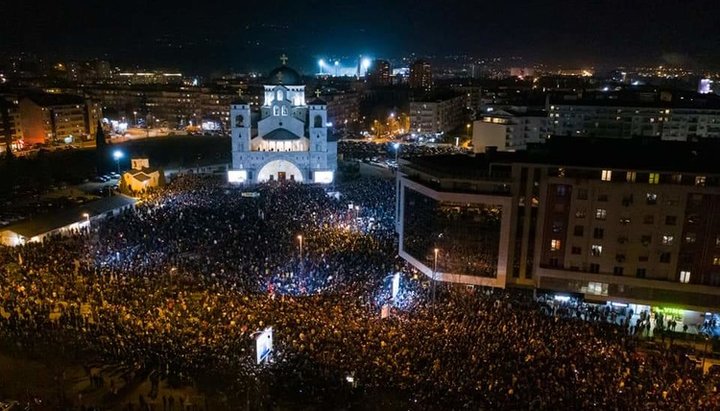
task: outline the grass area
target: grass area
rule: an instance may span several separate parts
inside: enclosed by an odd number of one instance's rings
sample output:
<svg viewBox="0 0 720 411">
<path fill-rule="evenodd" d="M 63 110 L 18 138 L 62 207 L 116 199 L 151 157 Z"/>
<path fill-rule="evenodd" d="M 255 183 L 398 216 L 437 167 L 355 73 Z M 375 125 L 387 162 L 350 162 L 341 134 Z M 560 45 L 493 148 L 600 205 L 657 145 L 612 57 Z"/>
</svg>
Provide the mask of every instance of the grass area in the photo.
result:
<svg viewBox="0 0 720 411">
<path fill-rule="evenodd" d="M 130 165 L 130 158 L 142 156 L 150 158 L 151 166 L 166 168 L 223 163 L 230 161 L 230 139 L 226 137 L 184 136 L 172 136 L 166 137 L 140 140 L 109 146 L 107 152 L 100 157 L 94 149 L 40 151 L 36 156 L 30 157 L 16 158 L 11 161 L 0 160 L 0 200 L 4 202 L 46 191 L 51 185 L 59 186 L 65 184 L 77 184 L 96 175 L 99 169 L 103 172 L 113 171 L 116 166 L 111 153 L 116 150 L 121 150 L 125 154 L 121 162 L 121 169 L 127 169 Z"/>
</svg>

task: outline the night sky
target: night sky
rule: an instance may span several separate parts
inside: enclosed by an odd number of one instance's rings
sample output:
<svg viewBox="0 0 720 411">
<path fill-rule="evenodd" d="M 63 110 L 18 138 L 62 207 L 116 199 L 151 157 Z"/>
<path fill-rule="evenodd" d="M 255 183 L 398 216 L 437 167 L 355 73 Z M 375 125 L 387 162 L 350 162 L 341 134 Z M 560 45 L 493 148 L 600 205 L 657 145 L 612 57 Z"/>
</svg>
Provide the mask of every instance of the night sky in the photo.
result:
<svg viewBox="0 0 720 411">
<path fill-rule="evenodd" d="M 127 65 L 162 65 L 194 70 L 225 69 L 264 69 L 277 63 L 277 55 L 284 51 L 291 57 L 291 65 L 311 70 L 318 56 L 355 56 L 359 54 L 381 57 L 395 57 L 413 53 L 427 55 L 472 54 L 478 56 L 522 56 L 531 61 L 566 65 L 683 62 L 689 64 L 717 64 L 720 52 L 720 19 L 716 0 L 630 0 L 482 1 L 372 0 L 349 2 L 340 0 L 276 1 L 240 0 L 236 1 L 134 0 L 112 2 L 100 0 L 4 0 L 0 28 L 0 51 L 27 51 L 53 58 L 79 58 L 102 57 Z"/>
</svg>

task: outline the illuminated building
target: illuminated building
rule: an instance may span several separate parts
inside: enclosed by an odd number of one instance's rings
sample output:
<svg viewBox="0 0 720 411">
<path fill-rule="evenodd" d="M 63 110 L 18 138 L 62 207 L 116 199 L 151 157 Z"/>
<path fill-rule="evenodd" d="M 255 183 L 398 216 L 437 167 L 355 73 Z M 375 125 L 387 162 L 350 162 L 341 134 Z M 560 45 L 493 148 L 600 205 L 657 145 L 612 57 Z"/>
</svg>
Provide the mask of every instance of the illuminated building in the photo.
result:
<svg viewBox="0 0 720 411">
<path fill-rule="evenodd" d="M 318 97 L 306 104 L 305 97 L 305 87 L 299 74 L 294 70 L 284 64 L 270 72 L 264 87 L 264 101 L 260 109 L 260 117 L 257 123 L 253 120 L 249 103 L 241 98 L 231 104 L 232 134 L 232 166 L 228 173 L 228 180 L 233 183 L 279 181 L 329 183 L 333 182 L 337 161 L 337 142 L 328 132 L 327 103 Z"/>
<path fill-rule="evenodd" d="M 86 140 L 95 133 L 95 129 L 98 121 L 102 116 L 99 106 L 95 103 L 79 96 L 64 94 L 35 94 L 26 96 L 20 99 L 19 106 L 23 137 L 26 144 L 53 142 L 60 142 L 71 143 Z"/>
<path fill-rule="evenodd" d="M 460 155 L 425 157 L 404 161 L 398 174 L 396 228 L 399 234 L 400 255 L 428 276 L 433 275 L 434 249 L 438 249 L 437 277 L 441 281 L 479 285 L 531 287 L 558 295 L 575 295 L 595 304 L 609 302 L 617 306 L 633 305 L 635 311 L 663 310 L 669 306 L 677 308 L 682 321 L 691 324 L 701 323 L 706 312 L 720 313 L 720 171 L 715 154 L 720 150 L 720 142 L 708 140 L 699 143 L 651 141 L 647 139 L 581 139 L 555 136 L 543 145 L 531 144 L 526 151 L 477 153 L 474 157 Z"/>
<path fill-rule="evenodd" d="M 432 72 L 430 63 L 425 60 L 417 60 L 410 66 L 409 83 L 410 88 L 428 90 L 432 87 Z"/>
<path fill-rule="evenodd" d="M 418 101 L 411 101 L 409 106 L 410 116 L 411 131 L 415 133 L 440 133 L 450 131 L 464 123 L 464 113 L 466 100 L 464 95 L 453 95 L 435 97 L 433 96 L 424 96 Z"/>
<path fill-rule="evenodd" d="M 720 98 L 713 95 L 703 95 L 692 93 L 671 93 L 667 92 L 629 93 L 598 92 L 569 96 L 551 96 L 547 105 L 550 124 L 553 134 L 560 135 L 599 137 L 621 137 L 646 136 L 659 137 L 664 140 L 687 141 L 696 138 L 720 138 Z"/>
<path fill-rule="evenodd" d="M 6 134 L 9 133 L 12 143 L 11 149 L 16 150 L 21 149 L 23 145 L 23 136 L 18 102 L 15 100 L 5 99 L 0 96 L 0 151 L 6 151 Z"/>
<path fill-rule="evenodd" d="M 501 151 L 508 150 L 518 150 L 525 149 L 529 143 L 542 143 L 550 136 L 547 113 L 543 111 L 517 111 L 509 110 L 499 110 L 484 114 L 477 120 L 473 122 L 473 131 L 472 140 L 474 152 L 484 152 L 487 147 L 494 147 Z"/>
<path fill-rule="evenodd" d="M 376 59 L 370 65 L 367 71 L 366 78 L 369 85 L 374 86 L 387 86 L 391 84 L 392 80 L 392 73 L 390 64 L 387 60 Z"/>
</svg>

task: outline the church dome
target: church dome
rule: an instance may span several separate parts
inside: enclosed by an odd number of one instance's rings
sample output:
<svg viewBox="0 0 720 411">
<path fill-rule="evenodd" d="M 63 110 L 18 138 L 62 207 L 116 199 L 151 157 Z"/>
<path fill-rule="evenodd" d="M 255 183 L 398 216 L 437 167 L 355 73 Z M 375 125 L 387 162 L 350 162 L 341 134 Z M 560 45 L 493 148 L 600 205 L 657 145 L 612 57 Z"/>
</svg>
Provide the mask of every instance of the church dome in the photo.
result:
<svg viewBox="0 0 720 411">
<path fill-rule="evenodd" d="M 268 76 L 268 84 L 273 85 L 301 85 L 302 81 L 301 77 L 298 72 L 291 68 L 287 66 L 283 65 L 283 66 L 278 67 L 271 71 Z"/>
</svg>

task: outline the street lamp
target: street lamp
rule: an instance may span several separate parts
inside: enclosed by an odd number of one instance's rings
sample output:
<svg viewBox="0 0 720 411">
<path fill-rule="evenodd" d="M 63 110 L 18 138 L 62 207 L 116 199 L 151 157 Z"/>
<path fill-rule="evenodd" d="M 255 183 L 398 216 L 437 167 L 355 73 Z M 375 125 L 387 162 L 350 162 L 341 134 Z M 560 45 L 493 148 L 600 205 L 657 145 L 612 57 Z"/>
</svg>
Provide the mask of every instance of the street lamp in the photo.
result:
<svg viewBox="0 0 720 411">
<path fill-rule="evenodd" d="M 117 170 L 118 174 L 120 173 L 120 169 L 119 162 L 122 157 L 123 159 L 124 154 L 119 150 L 115 150 L 113 153 L 113 158 L 114 158 L 116 162 Z"/>
<path fill-rule="evenodd" d="M 303 237 L 302 235 L 298 235 L 297 238 L 299 241 L 300 258 L 302 259 L 303 257 Z"/>
<path fill-rule="evenodd" d="M 90 217 L 89 213 L 83 213 L 82 215 L 86 220 L 88 227 L 90 226 Z"/>
<path fill-rule="evenodd" d="M 437 262 L 439 249 L 435 247 L 434 252 L 434 262 L 432 280 L 433 278 L 432 289 L 432 298 L 433 312 L 435 308 L 435 304 L 436 298 L 435 300 L 436 292 L 436 282 L 437 266 Z"/>
<path fill-rule="evenodd" d="M 398 166 L 398 162 L 399 152 L 400 146 L 401 146 L 399 142 L 392 143 L 395 150 L 395 157 L 396 167 Z"/>
</svg>

